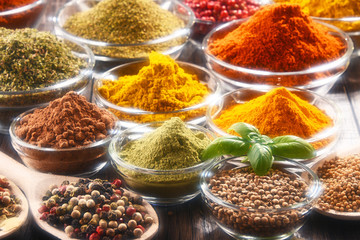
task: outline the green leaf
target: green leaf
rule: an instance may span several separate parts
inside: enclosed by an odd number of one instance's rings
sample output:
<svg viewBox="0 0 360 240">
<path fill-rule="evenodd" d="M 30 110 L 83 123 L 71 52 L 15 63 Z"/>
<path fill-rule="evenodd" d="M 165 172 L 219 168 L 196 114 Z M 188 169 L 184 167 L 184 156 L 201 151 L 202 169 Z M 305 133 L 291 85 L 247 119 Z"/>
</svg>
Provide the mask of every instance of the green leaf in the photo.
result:
<svg viewBox="0 0 360 240">
<path fill-rule="evenodd" d="M 261 136 L 261 135 L 257 128 L 252 125 L 242 122 L 238 123 L 236 123 L 232 125 L 229 129 L 229 130 L 233 130 L 237 133 L 244 139 L 250 141 L 254 140 L 257 141 L 258 141 Z"/>
<path fill-rule="evenodd" d="M 272 154 L 271 148 L 266 145 L 258 144 L 260 143 L 255 143 L 251 148 L 247 155 L 249 159 L 251 165 L 255 173 L 261 176 L 261 175 L 265 175 L 270 169 L 272 165 L 274 160 Z"/>
<path fill-rule="evenodd" d="M 316 155 L 314 147 L 309 143 L 303 139 L 299 137 L 290 135 L 285 135 L 287 136 L 281 136 L 273 138 L 273 144 L 270 144 L 270 145 L 273 155 L 290 158 L 307 159 L 309 159 L 315 157 Z"/>
<path fill-rule="evenodd" d="M 202 151 L 201 156 L 201 160 L 205 160 L 213 158 L 224 155 L 228 155 L 239 156 L 246 155 L 250 147 L 250 144 L 242 139 L 242 138 L 234 136 L 235 137 L 221 137 L 217 138 L 207 146 L 207 148 Z"/>
</svg>

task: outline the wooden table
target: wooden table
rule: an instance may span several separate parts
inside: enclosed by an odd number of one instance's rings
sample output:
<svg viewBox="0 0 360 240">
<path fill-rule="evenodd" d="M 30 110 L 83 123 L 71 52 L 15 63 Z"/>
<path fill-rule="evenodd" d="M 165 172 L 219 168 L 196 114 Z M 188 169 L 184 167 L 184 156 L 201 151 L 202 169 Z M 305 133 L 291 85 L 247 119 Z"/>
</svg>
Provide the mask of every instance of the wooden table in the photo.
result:
<svg viewBox="0 0 360 240">
<path fill-rule="evenodd" d="M 215 240 L 219 239 L 226 240 L 232 238 L 225 234 L 209 217 L 206 213 L 205 207 L 202 203 L 201 198 L 197 197 L 189 202 L 181 205 L 170 207 L 154 207 L 159 215 L 160 225 L 160 229 L 158 234 L 154 239 L 165 240 Z M 342 78 L 340 79 L 326 96 L 336 102 L 341 108 L 343 119 L 343 127 L 341 137 L 339 144 L 351 144 L 360 139 L 360 82 L 360 58 L 354 58 L 348 70 Z M 342 221 L 329 218 L 313 212 L 306 224 L 297 232 L 294 238 L 311 239 L 360 239 L 360 221 Z M 33 240 L 54 239 L 52 237 L 38 228 L 30 216 L 28 223 L 16 234 L 6 239 L 29 239 Z M 56 10 L 66 2 L 66 0 L 50 0 L 45 13 L 39 26 L 39 29 L 52 30 L 51 20 Z M 184 53 L 180 56 L 180 60 L 203 64 L 204 60 L 200 50 L 194 45 L 189 43 Z M 11 156 L 15 159 L 22 162 L 11 145 L 9 135 L 0 135 L 0 150 Z M 109 164 L 93 177 L 106 178 L 110 180 L 116 178 L 116 174 Z M 99 72 L 109 69 L 114 64 L 105 64 L 101 65 L 97 64 L 96 69 Z M 1 167 L 1 158 L 0 160 L 0 169 Z"/>
</svg>

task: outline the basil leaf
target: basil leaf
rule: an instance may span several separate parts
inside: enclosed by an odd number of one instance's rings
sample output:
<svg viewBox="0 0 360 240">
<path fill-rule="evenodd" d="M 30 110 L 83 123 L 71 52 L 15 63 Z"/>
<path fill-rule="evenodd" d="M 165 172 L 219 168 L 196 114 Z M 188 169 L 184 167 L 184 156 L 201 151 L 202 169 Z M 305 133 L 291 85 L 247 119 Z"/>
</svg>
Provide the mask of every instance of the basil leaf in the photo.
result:
<svg viewBox="0 0 360 240">
<path fill-rule="evenodd" d="M 290 135 L 285 135 L 287 136 L 281 136 L 273 138 L 273 144 L 270 144 L 270 145 L 273 155 L 290 158 L 307 159 L 309 159 L 315 157 L 316 155 L 314 147 L 309 143 L 303 139 L 299 137 Z"/>
<path fill-rule="evenodd" d="M 272 165 L 274 160 L 272 154 L 271 148 L 266 145 L 258 144 L 260 143 L 255 143 L 251 148 L 247 155 L 251 165 L 255 173 L 261 176 L 261 175 L 265 175 L 270 169 Z"/>
<path fill-rule="evenodd" d="M 261 135 L 257 128 L 252 125 L 242 122 L 238 123 L 236 123 L 232 125 L 229 129 L 229 130 L 233 130 L 246 140 L 250 141 L 254 140 L 257 142 L 261 136 Z"/>
<path fill-rule="evenodd" d="M 260 143 L 268 145 L 274 142 L 273 141 L 270 137 L 269 137 L 265 135 L 261 135 L 260 140 L 259 138 L 259 143 Z"/>
<path fill-rule="evenodd" d="M 207 146 L 207 148 L 202 151 L 201 155 L 201 159 L 204 160 L 210 159 L 216 157 L 223 155 L 228 155 L 239 156 L 246 155 L 250 147 L 250 144 L 239 137 L 233 136 L 235 137 L 221 137 L 217 138 Z"/>
</svg>

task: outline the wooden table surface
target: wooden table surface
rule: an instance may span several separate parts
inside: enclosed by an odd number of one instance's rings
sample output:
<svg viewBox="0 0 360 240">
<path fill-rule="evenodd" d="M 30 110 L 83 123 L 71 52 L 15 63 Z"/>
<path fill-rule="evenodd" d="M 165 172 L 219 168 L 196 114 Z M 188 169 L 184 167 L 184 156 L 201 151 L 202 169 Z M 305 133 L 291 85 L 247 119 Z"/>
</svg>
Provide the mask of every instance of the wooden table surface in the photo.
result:
<svg viewBox="0 0 360 240">
<path fill-rule="evenodd" d="M 159 233 L 154 239 L 167 240 L 205 240 L 219 239 L 226 240 L 232 238 L 225 234 L 209 217 L 206 213 L 205 208 L 199 196 L 187 203 L 171 207 L 154 207 L 159 215 L 160 227 Z M 350 67 L 341 79 L 340 79 L 326 96 L 336 102 L 341 108 L 343 120 L 343 125 L 341 137 L 339 144 L 352 144 L 360 138 L 360 58 L 353 58 Z M 332 219 L 313 212 L 307 222 L 296 234 L 294 238 L 307 239 L 360 239 L 360 221 L 344 221 Z M 27 224 L 18 233 L 6 239 L 29 239 L 33 240 L 52 239 L 54 238 L 38 228 L 30 216 Z M 59 7 L 64 4 L 67 0 L 50 0 L 47 8 L 38 28 L 44 30 L 52 31 L 52 18 Z M 180 60 L 203 64 L 203 56 L 198 48 L 190 42 L 181 56 Z M 9 135 L 0 135 L 0 150 L 21 162 L 20 159 L 11 145 Z M 116 174 L 109 164 L 93 177 L 106 178 L 110 180 L 116 178 Z M 113 64 L 97 64 L 96 71 L 100 72 L 113 67 Z M 1 167 L 1 158 L 0 160 L 0 169 Z"/>
</svg>

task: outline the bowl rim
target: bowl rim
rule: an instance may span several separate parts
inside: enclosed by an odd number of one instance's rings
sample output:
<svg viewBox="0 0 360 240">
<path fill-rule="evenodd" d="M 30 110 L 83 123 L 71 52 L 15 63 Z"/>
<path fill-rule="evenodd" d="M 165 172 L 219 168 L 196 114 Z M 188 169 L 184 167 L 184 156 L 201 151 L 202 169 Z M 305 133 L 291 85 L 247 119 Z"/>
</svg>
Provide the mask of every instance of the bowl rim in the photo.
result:
<svg viewBox="0 0 360 240">
<path fill-rule="evenodd" d="M 199 70 L 205 73 L 209 76 L 209 81 L 214 81 L 215 85 L 215 91 L 211 91 L 204 101 L 198 104 L 178 110 L 165 112 L 153 112 L 134 108 L 124 107 L 115 104 L 106 99 L 99 93 L 98 89 L 98 85 L 102 83 L 103 80 L 109 80 L 105 78 L 113 73 L 110 73 L 121 68 L 126 68 L 132 65 L 135 65 L 147 62 L 149 60 L 139 60 L 141 61 L 132 62 L 120 65 L 113 68 L 103 73 L 95 78 L 94 87 L 93 86 L 94 97 L 107 107 L 123 112 L 136 115 L 140 115 L 147 114 L 151 115 L 162 114 L 166 114 L 179 113 L 198 109 L 206 106 L 215 101 L 215 100 L 221 93 L 222 89 L 220 81 L 216 78 L 214 76 L 210 71 L 203 67 L 191 63 L 180 61 L 174 61 L 178 64 L 191 67 Z M 199 82 L 205 82 L 200 79 L 199 78 Z M 120 76 L 117 76 L 118 79 Z M 111 81 L 117 81 L 116 80 Z"/>
<path fill-rule="evenodd" d="M 335 33 L 339 35 L 338 37 L 344 42 L 346 49 L 340 58 L 334 60 L 323 64 L 316 65 L 304 70 L 288 72 L 279 72 L 257 69 L 242 67 L 231 64 L 221 60 L 216 57 L 209 51 L 208 46 L 210 40 L 214 33 L 223 30 L 228 27 L 241 24 L 249 19 L 242 19 L 236 20 L 220 25 L 216 27 L 206 35 L 202 42 L 201 48 L 203 51 L 207 60 L 207 62 L 212 61 L 221 66 L 229 69 L 250 74 L 262 76 L 287 76 L 298 75 L 311 74 L 319 72 L 328 71 L 339 66 L 344 65 L 349 62 L 351 56 L 354 49 L 354 45 L 349 35 L 340 29 L 330 24 L 326 23 L 317 20 L 313 20 L 318 24 L 323 25 L 330 29 Z"/>
<path fill-rule="evenodd" d="M 335 117 L 331 118 L 333 122 L 333 126 L 317 133 L 311 137 L 306 139 L 305 140 L 311 143 L 316 142 L 322 139 L 325 139 L 331 136 L 340 131 L 341 122 L 342 122 L 340 109 L 336 103 L 329 99 L 321 95 L 309 90 L 292 87 L 283 87 L 291 92 L 304 92 L 314 97 L 314 99 L 320 99 L 325 102 L 329 106 L 330 106 L 335 113 Z M 213 121 L 212 117 L 212 113 L 213 108 L 217 106 L 218 103 L 222 101 L 227 97 L 237 92 L 241 92 L 250 90 L 252 91 L 263 92 L 262 96 L 271 90 L 278 88 L 283 86 L 263 85 L 261 86 L 257 86 L 245 88 L 235 89 L 231 91 L 224 94 L 214 102 L 208 106 L 206 113 L 206 121 L 210 128 L 214 131 L 223 136 L 233 136 L 225 132 L 221 129 L 217 127 L 217 125 Z M 218 114 L 223 107 L 217 109 L 216 114 Z"/>
<path fill-rule="evenodd" d="M 237 157 L 230 157 L 217 162 L 214 162 L 205 169 L 202 173 L 200 177 L 200 185 L 201 193 L 205 195 L 206 198 L 210 198 L 215 203 L 220 205 L 237 211 L 256 212 L 263 212 L 263 213 L 287 211 L 303 207 L 310 204 L 316 200 L 321 195 L 322 189 L 322 185 L 320 180 L 314 171 L 313 171 L 308 167 L 306 165 L 294 160 L 287 158 L 281 157 L 284 161 L 273 162 L 276 164 L 282 165 L 289 168 L 289 163 L 293 166 L 299 168 L 299 167 L 311 176 L 312 183 L 307 185 L 310 187 L 305 191 L 308 193 L 305 201 L 299 202 L 286 207 L 282 207 L 277 209 L 256 209 L 249 207 L 241 206 L 230 203 L 223 200 L 217 197 L 209 191 L 208 184 L 205 179 L 208 175 L 212 175 L 212 169 L 221 165 L 229 161 L 236 161 Z M 248 164 L 250 167 L 249 163 L 244 163 L 242 164 Z M 216 173 L 220 171 L 217 169 Z"/>
<path fill-rule="evenodd" d="M 63 5 L 55 14 L 54 21 L 55 27 L 60 31 L 60 35 L 62 35 L 66 38 L 73 39 L 78 42 L 94 46 L 103 47 L 123 47 L 140 46 L 156 44 L 162 43 L 176 38 L 185 36 L 188 38 L 190 34 L 190 30 L 195 20 L 195 16 L 191 9 L 186 5 L 176 0 L 172 0 L 167 2 L 179 5 L 186 10 L 189 16 L 189 20 L 187 24 L 182 28 L 178 29 L 174 32 L 169 35 L 165 36 L 155 39 L 144 42 L 128 44 L 121 44 L 106 42 L 95 40 L 87 39 L 73 34 L 67 31 L 61 26 L 59 22 L 59 18 L 62 13 L 66 8 L 71 7 L 75 4 L 79 4 L 81 2 L 100 2 L 103 0 L 73 0 Z"/>
<path fill-rule="evenodd" d="M 213 162 L 218 160 L 220 158 L 214 158 L 203 161 L 195 165 L 186 168 L 182 168 L 169 170 L 162 170 L 150 169 L 137 166 L 129 163 L 119 156 L 116 150 L 116 145 L 120 142 L 122 142 L 122 138 L 133 131 L 139 134 L 144 134 L 144 132 L 136 132 L 138 129 L 151 127 L 153 125 L 158 125 L 157 127 L 161 126 L 165 121 L 159 121 L 157 122 L 152 122 L 140 125 L 135 126 L 127 129 L 115 135 L 112 139 L 110 143 L 108 151 L 111 157 L 112 163 L 116 166 L 118 165 L 122 167 L 142 174 L 165 175 L 176 175 L 192 173 L 200 170 L 204 168 Z M 185 122 L 186 126 L 200 131 L 209 134 L 215 139 L 216 135 L 210 130 L 198 125 Z"/>
<path fill-rule="evenodd" d="M 40 93 L 48 91 L 56 90 L 60 88 L 68 87 L 82 79 L 88 76 L 92 73 L 95 63 L 95 57 L 93 53 L 90 49 L 90 48 L 85 45 L 78 42 L 76 42 L 72 40 L 63 38 L 60 36 L 56 36 L 57 39 L 61 41 L 66 45 L 66 41 L 68 41 L 77 46 L 82 48 L 82 50 L 84 50 L 86 54 L 80 53 L 80 54 L 76 52 L 72 51 L 73 55 L 77 57 L 81 58 L 80 55 L 85 55 L 87 59 L 85 60 L 86 64 L 86 67 L 80 69 L 79 73 L 75 76 L 71 78 L 58 80 L 55 84 L 47 86 L 47 87 L 40 88 L 36 88 L 31 90 L 19 91 L 0 91 L 0 96 L 4 96 L 9 95 L 7 96 L 16 95 L 24 95 L 31 94 Z"/>
<path fill-rule="evenodd" d="M 66 152 L 79 151 L 83 151 L 87 149 L 98 147 L 106 144 L 111 141 L 112 137 L 117 134 L 120 130 L 121 127 L 120 122 L 116 116 L 111 112 L 106 109 L 102 108 L 108 112 L 113 116 L 116 121 L 115 122 L 114 128 L 110 130 L 106 138 L 100 140 L 92 143 L 91 144 L 79 147 L 63 148 L 40 147 L 36 145 L 34 145 L 24 141 L 17 136 L 15 132 L 16 126 L 21 119 L 26 115 L 38 109 L 42 109 L 49 105 L 49 103 L 46 104 L 41 107 L 38 107 L 30 109 L 19 115 L 12 121 L 9 130 L 10 138 L 13 145 L 13 141 L 14 142 L 19 145 L 26 148 L 33 150 L 35 150 L 45 152 Z"/>
<path fill-rule="evenodd" d="M 0 12 L 0 17 L 3 17 L 19 13 L 26 11 L 41 5 L 47 3 L 47 0 L 35 0 L 35 1 L 29 4 L 19 7 Z"/>
</svg>

